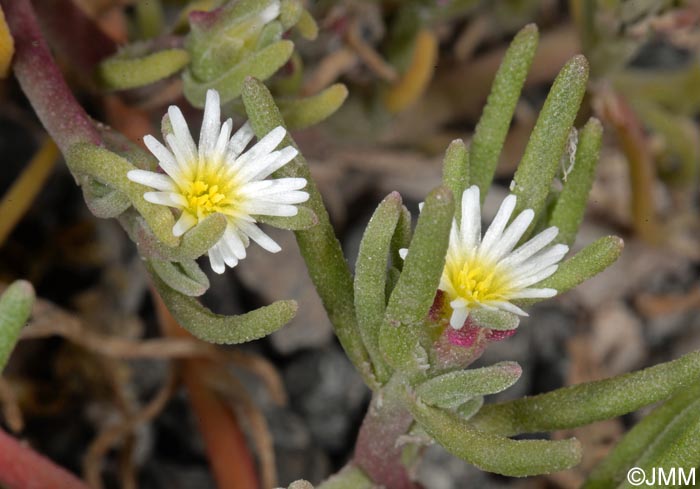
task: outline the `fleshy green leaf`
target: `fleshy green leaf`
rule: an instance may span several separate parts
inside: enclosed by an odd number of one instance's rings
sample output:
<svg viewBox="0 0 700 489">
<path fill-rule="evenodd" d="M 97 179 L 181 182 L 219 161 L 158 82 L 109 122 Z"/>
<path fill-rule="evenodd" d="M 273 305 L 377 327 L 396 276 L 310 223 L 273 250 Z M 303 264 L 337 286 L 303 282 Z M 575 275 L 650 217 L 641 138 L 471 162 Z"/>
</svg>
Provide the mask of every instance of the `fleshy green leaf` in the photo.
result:
<svg viewBox="0 0 700 489">
<path fill-rule="evenodd" d="M 297 305 L 295 301 L 278 301 L 271 304 L 241 315 L 227 316 L 216 314 L 200 304 L 196 299 L 182 294 L 168 286 L 153 272 L 152 265 L 147 265 L 154 285 L 166 305 L 180 325 L 201 340 L 217 344 L 238 344 L 261 338 L 277 330 L 293 318 L 296 313 Z"/>
<path fill-rule="evenodd" d="M 209 287 L 209 281 L 207 277 L 193 260 L 188 262 L 173 262 L 154 260 L 150 262 L 153 270 L 166 285 L 185 295 L 194 297 L 200 296 L 206 292 Z"/>
<path fill-rule="evenodd" d="M 511 330 L 515 329 L 519 326 L 520 318 L 516 315 L 507 311 L 497 310 L 492 311 L 484 309 L 476 309 L 470 312 L 470 317 L 473 324 L 478 327 L 499 330 Z"/>
<path fill-rule="evenodd" d="M 178 72 L 188 65 L 190 58 L 188 52 L 182 49 L 168 49 L 139 57 L 132 58 L 118 55 L 101 62 L 97 70 L 100 83 L 106 90 L 123 90 L 147 85 L 168 77 Z"/>
<path fill-rule="evenodd" d="M 526 209 L 533 209 L 536 217 L 529 229 L 533 228 L 543 210 L 552 182 L 558 171 L 560 160 L 585 91 L 588 77 L 588 64 L 584 56 L 578 55 L 571 59 L 564 67 L 556 78 L 538 118 L 514 178 L 513 192 L 518 198 L 514 216 Z"/>
<path fill-rule="evenodd" d="M 221 214 L 212 214 L 184 234 L 178 246 L 170 247 L 163 245 L 153 234 L 141 216 L 137 214 L 126 213 L 120 217 L 120 221 L 132 240 L 137 244 L 140 255 L 146 258 L 157 260 L 175 262 L 184 262 L 198 258 L 203 255 L 221 239 L 227 225 L 225 216 Z"/>
<path fill-rule="evenodd" d="M 432 378 L 417 386 L 416 393 L 421 401 L 433 406 L 450 409 L 459 407 L 475 397 L 501 392 L 511 386 L 519 379 L 522 372 L 520 365 L 515 362 L 502 362 L 487 367 L 449 372 Z"/>
<path fill-rule="evenodd" d="M 463 419 L 467 420 L 474 416 L 482 407 L 484 403 L 484 398 L 480 395 L 469 400 L 457 408 L 456 413 Z"/>
<path fill-rule="evenodd" d="M 311 14 L 306 10 L 304 10 L 298 22 L 295 27 L 301 35 L 304 38 L 311 41 L 315 40 L 317 38 L 319 29 L 317 24 L 315 20 Z"/>
<path fill-rule="evenodd" d="M 167 207 L 150 203 L 143 199 L 143 195 L 149 188 L 131 181 L 127 177 L 127 173 L 136 168 L 129 161 L 106 149 L 85 143 L 80 143 L 70 147 L 66 155 L 66 160 L 71 171 L 78 175 L 86 175 L 125 194 L 130 200 L 135 209 L 142 215 L 155 235 L 165 244 L 169 246 L 176 246 L 180 240 L 173 235 L 172 229 L 175 223 L 172 213 Z"/>
<path fill-rule="evenodd" d="M 389 300 L 385 319 L 380 332 L 380 348 L 390 365 L 396 370 L 416 370 L 416 349 L 420 346 L 419 339 L 424 332 L 422 326 L 434 299 L 444 265 L 454 207 L 451 192 L 446 187 L 438 187 L 429 194 L 420 215 L 399 280 Z"/>
<path fill-rule="evenodd" d="M 17 342 L 21 330 L 27 322 L 31 313 L 35 298 L 34 290 L 31 284 L 26 281 L 20 280 L 11 284 L 0 297 L 0 373 L 2 372 Z"/>
<path fill-rule="evenodd" d="M 265 48 L 250 55 L 216 78 L 205 82 L 199 82 L 188 70 L 183 73 L 184 93 L 188 100 L 196 107 L 204 107 L 207 89 L 215 89 L 219 91 L 222 104 L 229 102 L 240 95 L 246 78 L 250 76 L 266 80 L 288 61 L 293 51 L 294 46 L 292 42 L 287 40 L 281 40 L 270 45 Z"/>
<path fill-rule="evenodd" d="M 439 443 L 450 453 L 485 471 L 513 477 L 521 477 L 555 472 L 569 468 L 577 464 L 581 457 L 581 446 L 577 440 L 571 439 L 554 441 L 544 440 L 514 440 L 493 434 L 479 431 L 454 413 L 429 406 L 417 400 L 411 400 L 406 404 L 417 422 Z"/>
<path fill-rule="evenodd" d="M 464 143 L 460 138 L 451 142 L 446 151 L 443 163 L 443 174 L 442 179 L 445 186 L 451 190 L 455 203 L 455 220 L 460 221 L 461 217 L 461 204 L 462 194 L 469 184 L 469 174 L 470 170 L 469 163 L 469 153 Z"/>
<path fill-rule="evenodd" d="M 696 430 L 700 417 L 700 382 L 682 390 L 635 425 L 623 438 L 600 464 L 592 471 L 582 489 L 603 489 L 614 488 L 624 481 L 627 471 L 632 467 L 684 467 L 688 468 L 695 467 L 700 459 L 698 439 L 697 433 L 690 444 L 683 444 L 680 438 L 689 431 Z M 672 454 L 676 449 L 691 456 L 692 465 L 689 467 L 677 459 L 670 464 L 665 464 L 653 455 Z M 682 425 L 687 429 L 677 432 Z M 652 460 L 654 465 L 648 464 Z"/>
<path fill-rule="evenodd" d="M 360 333 L 374 366 L 375 374 L 381 382 L 385 381 L 389 375 L 389 371 L 379 350 L 379 333 L 386 309 L 385 290 L 390 247 L 393 234 L 401 214 L 401 197 L 397 192 L 393 192 L 382 201 L 374 213 L 368 224 L 362 239 L 356 264 L 354 285 L 356 313 Z"/>
<path fill-rule="evenodd" d="M 400 272 L 403 268 L 403 260 L 399 254 L 399 249 L 407 249 L 410 245 L 412 234 L 412 220 L 410 211 L 404 206 L 402 206 L 400 216 L 391 243 L 391 258 L 392 266 Z"/>
<path fill-rule="evenodd" d="M 470 162 L 470 175 L 471 183 L 479 186 L 482 203 L 485 198 L 491 184 L 505 139 L 508 132 L 513 114 L 538 44 L 538 30 L 534 24 L 529 24 L 520 31 L 511 43 L 497 72 L 487 102 L 475 131 L 469 150 Z"/>
<path fill-rule="evenodd" d="M 100 183 L 91 178 L 86 178 L 87 182 L 82 187 L 84 197 L 87 205 L 90 210 L 96 217 L 106 219 L 118 217 L 131 206 L 131 202 L 127 196 L 115 189 Z"/>
<path fill-rule="evenodd" d="M 471 420 L 478 429 L 508 436 L 524 433 L 535 433 L 572 428 L 626 414 L 642 407 L 664 399 L 678 391 L 700 381 L 700 352 L 693 352 L 673 361 L 664 363 L 642 370 L 599 381 L 585 383 L 559 389 L 540 395 L 492 405 L 486 406 Z"/>
<path fill-rule="evenodd" d="M 342 83 L 336 83 L 317 94 L 306 98 L 289 100 L 278 100 L 280 110 L 287 125 L 291 129 L 303 129 L 314 125 L 326 119 L 338 110 L 347 97 L 348 93 L 347 88 Z"/>
<path fill-rule="evenodd" d="M 574 167 L 566 181 L 553 210 L 548 226 L 556 226 L 560 230 L 555 242 L 571 245 L 574 241 L 585 212 L 588 197 L 595 175 L 595 171 L 599 157 L 602 137 L 602 126 L 597 119 L 591 118 L 580 132 L 578 146 L 576 151 Z"/>
<path fill-rule="evenodd" d="M 301 230 L 308 229 L 318 224 L 319 220 L 315 214 L 310 208 L 299 205 L 297 206 L 298 212 L 296 216 L 287 216 L 283 217 L 277 216 L 270 216 L 258 215 L 254 216 L 257 221 L 267 224 L 280 229 L 293 230 Z"/>
<path fill-rule="evenodd" d="M 341 344 L 350 358 L 356 366 L 369 365 L 367 352 L 361 340 L 355 316 L 353 280 L 319 192 L 311 178 L 308 165 L 300 153 L 294 160 L 275 172 L 275 177 L 304 177 L 308 182 L 305 190 L 311 196 L 305 205 L 311 209 L 318 218 L 318 225 L 305 230 L 294 231 L 310 276 L 319 294 Z M 257 136 L 262 137 L 279 125 L 284 127 L 284 121 L 268 89 L 258 80 L 248 77 L 245 82 L 242 97 L 248 117 Z M 360 371 L 368 385 L 375 384 L 370 371 Z M 296 146 L 288 133 L 282 144 Z"/>
</svg>

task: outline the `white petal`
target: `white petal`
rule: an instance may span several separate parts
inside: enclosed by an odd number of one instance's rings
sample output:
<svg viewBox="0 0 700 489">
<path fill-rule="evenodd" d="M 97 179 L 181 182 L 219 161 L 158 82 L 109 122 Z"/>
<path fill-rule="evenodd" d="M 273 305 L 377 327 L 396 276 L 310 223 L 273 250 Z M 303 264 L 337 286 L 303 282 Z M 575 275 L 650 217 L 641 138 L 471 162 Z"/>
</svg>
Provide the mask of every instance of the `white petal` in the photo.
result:
<svg viewBox="0 0 700 489">
<path fill-rule="evenodd" d="M 307 183 L 306 179 L 302 178 L 280 178 L 282 179 L 268 180 L 260 180 L 247 183 L 241 187 L 240 192 L 250 197 L 256 197 L 265 196 L 273 194 L 299 190 L 305 187 Z"/>
<path fill-rule="evenodd" d="M 513 279 L 518 279 L 527 275 L 530 275 L 538 271 L 546 268 L 552 265 L 559 263 L 568 251 L 568 246 L 562 244 L 558 244 L 540 252 L 523 263 L 515 267 L 512 272 L 511 271 Z"/>
<path fill-rule="evenodd" d="M 182 173 L 174 155 L 161 143 L 157 139 L 150 135 L 146 135 L 143 139 L 143 142 L 150 151 L 158 160 L 161 167 L 167 174 L 177 182 L 182 179 Z"/>
<path fill-rule="evenodd" d="M 254 137 L 254 132 L 250 123 L 251 122 L 246 122 L 243 126 L 236 131 L 228 143 L 226 151 L 226 159 L 229 163 L 233 163 L 235 159 L 239 156 Z"/>
<path fill-rule="evenodd" d="M 218 274 L 223 274 L 226 268 L 224 260 L 218 245 L 218 243 L 211 248 L 208 253 L 211 267 L 214 272 Z"/>
<path fill-rule="evenodd" d="M 279 126 L 271 131 L 261 139 L 250 149 L 239 157 L 236 162 L 236 166 L 240 168 L 250 162 L 264 157 L 271 153 L 282 141 L 286 135 L 286 131 L 283 127 Z"/>
<path fill-rule="evenodd" d="M 227 119 L 222 126 L 217 140 L 214 148 L 212 152 L 213 157 L 221 159 L 221 161 L 225 161 L 224 158 L 227 145 L 231 134 L 233 121 L 231 119 Z"/>
<path fill-rule="evenodd" d="M 268 163 L 265 167 L 261 169 L 252 176 L 251 179 L 259 180 L 265 178 L 284 166 L 294 159 L 298 154 L 298 150 L 291 146 L 286 146 L 279 151 L 277 157 L 272 161 Z"/>
<path fill-rule="evenodd" d="M 556 296 L 558 292 L 556 289 L 550 288 L 527 288 L 519 291 L 509 296 L 510 299 L 519 299 L 542 298 L 548 298 Z"/>
<path fill-rule="evenodd" d="M 132 181 L 161 191 L 173 191 L 176 187 L 173 181 L 169 176 L 162 174 L 144 170 L 132 170 L 127 173 L 127 178 Z"/>
<path fill-rule="evenodd" d="M 197 224 L 197 218 L 189 213 L 185 211 L 183 211 L 180 217 L 173 227 L 173 232 L 174 236 L 178 237 L 183 235 L 187 231 L 193 227 Z"/>
<path fill-rule="evenodd" d="M 264 249 L 270 252 L 275 253 L 281 250 L 280 246 L 254 224 L 249 222 L 239 221 L 237 224 L 240 230 L 244 233 Z"/>
<path fill-rule="evenodd" d="M 460 330 L 463 326 L 469 314 L 469 310 L 466 306 L 453 308 L 452 314 L 450 318 L 450 326 L 456 330 Z"/>
<path fill-rule="evenodd" d="M 275 0 L 267 7 L 263 11 L 258 14 L 260 22 L 267 24 L 273 20 L 279 15 L 280 11 L 280 5 L 279 1 Z"/>
<path fill-rule="evenodd" d="M 511 286 L 514 288 L 523 288 L 528 287 L 531 285 L 536 284 L 547 278 L 556 272 L 558 265 L 553 265 L 530 275 L 514 280 Z"/>
<path fill-rule="evenodd" d="M 553 226 L 541 232 L 514 251 L 502 260 L 502 265 L 512 266 L 523 262 L 542 249 L 552 241 L 555 239 L 558 234 L 558 227 Z"/>
<path fill-rule="evenodd" d="M 144 195 L 144 199 L 149 202 L 156 204 L 179 208 L 185 206 L 186 204 L 184 197 L 182 195 L 172 192 L 145 192 Z"/>
<path fill-rule="evenodd" d="M 480 250 L 487 252 L 499 241 L 504 230 L 511 216 L 516 204 L 517 197 L 511 193 L 503 201 L 494 219 L 488 228 L 481 242 Z"/>
<path fill-rule="evenodd" d="M 255 215 L 265 215 L 272 216 L 289 217 L 297 215 L 298 210 L 294 205 L 280 204 L 259 200 L 252 200 L 245 203 L 241 206 L 248 214 Z"/>
<path fill-rule="evenodd" d="M 479 245 L 481 238 L 481 212 L 479 187 L 475 185 L 464 191 L 462 198 L 462 209 L 460 231 L 462 246 L 466 248 L 473 248 Z"/>
<path fill-rule="evenodd" d="M 228 226 L 225 232 L 222 240 L 238 259 L 241 260 L 246 257 L 246 250 L 245 248 L 247 244 L 241 238 L 238 232 L 236 231 L 234 226 Z"/>
<path fill-rule="evenodd" d="M 398 253 L 401 259 L 405 260 L 408 254 L 408 249 L 406 248 L 403 248 L 399 249 Z"/>
<path fill-rule="evenodd" d="M 238 259 L 232 249 L 228 245 L 227 239 L 222 238 L 218 243 L 218 247 L 223 259 L 225 263 L 228 267 L 233 268 L 238 264 Z"/>
<path fill-rule="evenodd" d="M 171 125 L 172 125 L 174 138 L 166 138 L 173 152 L 178 152 L 182 157 L 184 162 L 191 162 L 196 160 L 197 153 L 197 149 L 191 135 L 186 121 L 180 110 L 177 106 L 169 106 L 168 113 Z"/>
<path fill-rule="evenodd" d="M 199 142 L 199 157 L 209 159 L 211 155 L 220 134 L 220 101 L 218 92 L 212 89 L 208 89 L 206 94 L 206 98 Z"/>
<path fill-rule="evenodd" d="M 490 257 L 495 260 L 499 260 L 513 249 L 524 234 L 534 218 L 534 211 L 531 209 L 526 209 L 517 216 L 514 220 L 505 230 L 498 241 L 494 245 L 489 248 L 484 247 L 484 252 Z"/>
</svg>

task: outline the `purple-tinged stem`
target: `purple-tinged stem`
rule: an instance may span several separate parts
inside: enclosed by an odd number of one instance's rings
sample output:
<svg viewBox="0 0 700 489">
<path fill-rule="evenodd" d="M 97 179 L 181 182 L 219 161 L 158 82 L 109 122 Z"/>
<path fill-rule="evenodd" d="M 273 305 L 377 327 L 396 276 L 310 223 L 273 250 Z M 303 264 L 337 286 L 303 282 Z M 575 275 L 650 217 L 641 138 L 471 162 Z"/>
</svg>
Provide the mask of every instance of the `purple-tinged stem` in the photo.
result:
<svg viewBox="0 0 700 489">
<path fill-rule="evenodd" d="M 421 486 L 411 481 L 408 470 L 401 460 L 402 447 L 397 445 L 398 438 L 407 432 L 413 420 L 412 416 L 404 406 L 399 390 L 401 386 L 393 379 L 386 386 L 374 393 L 371 404 L 360 429 L 355 449 L 354 464 L 361 468 L 374 483 L 387 488 L 398 489 L 417 489 Z"/>
<path fill-rule="evenodd" d="M 35 13 L 29 0 L 0 0 L 7 21 L 15 43 L 14 72 L 22 88 L 42 123 L 61 150 L 65 154 L 69 147 L 77 143 L 85 143 L 100 144 L 101 140 L 96 128 L 87 114 L 79 104 L 68 87 L 48 48 L 39 28 Z"/>
</svg>

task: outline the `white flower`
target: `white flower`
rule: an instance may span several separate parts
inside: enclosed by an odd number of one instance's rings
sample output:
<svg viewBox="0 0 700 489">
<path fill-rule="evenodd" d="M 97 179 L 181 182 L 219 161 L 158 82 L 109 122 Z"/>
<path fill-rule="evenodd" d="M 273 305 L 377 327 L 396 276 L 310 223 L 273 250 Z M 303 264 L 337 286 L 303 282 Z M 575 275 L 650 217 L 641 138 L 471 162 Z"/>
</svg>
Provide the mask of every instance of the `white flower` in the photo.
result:
<svg viewBox="0 0 700 489">
<path fill-rule="evenodd" d="M 275 150 L 286 135 L 285 129 L 278 126 L 247 151 L 243 152 L 254 136 L 251 126 L 247 123 L 231 136 L 233 122 L 230 118 L 221 125 L 219 93 L 210 89 L 207 93 L 199 145 L 194 144 L 187 123 L 177 106 L 169 106 L 168 113 L 173 132 L 165 136 L 167 147 L 150 135 L 144 136 L 144 143 L 159 161 L 159 166 L 165 173 L 137 170 L 128 171 L 127 178 L 157 190 L 144 193 L 144 199 L 150 202 L 175 208 L 182 212 L 173 228 L 173 235 L 180 236 L 212 213 L 221 213 L 226 217 L 227 225 L 223 236 L 208 252 L 212 269 L 217 273 L 224 273 L 226 265 L 233 267 L 246 256 L 246 249 L 251 239 L 270 252 L 279 252 L 280 246 L 256 226 L 255 215 L 279 216 L 294 216 L 299 211 L 295 205 L 306 201 L 309 197 L 308 192 L 300 191 L 307 183 L 304 178 L 265 179 L 271 174 L 291 161 L 299 152 L 290 146 Z"/>
<path fill-rule="evenodd" d="M 561 244 L 548 246 L 557 236 L 559 228 L 551 227 L 538 234 L 518 248 L 514 249 L 535 217 L 532 209 L 525 209 L 508 225 L 516 203 L 516 196 L 511 194 L 504 199 L 493 221 L 482 238 L 479 187 L 473 186 L 463 192 L 461 222 L 453 221 L 445 264 L 439 287 L 446 295 L 452 310 L 450 325 L 455 329 L 461 329 L 471 311 L 480 308 L 490 310 L 502 310 L 527 317 L 526 312 L 510 302 L 517 299 L 554 297 L 557 293 L 556 289 L 532 287 L 553 274 L 558 269 L 558 264 L 568 251 L 568 246 Z"/>
</svg>

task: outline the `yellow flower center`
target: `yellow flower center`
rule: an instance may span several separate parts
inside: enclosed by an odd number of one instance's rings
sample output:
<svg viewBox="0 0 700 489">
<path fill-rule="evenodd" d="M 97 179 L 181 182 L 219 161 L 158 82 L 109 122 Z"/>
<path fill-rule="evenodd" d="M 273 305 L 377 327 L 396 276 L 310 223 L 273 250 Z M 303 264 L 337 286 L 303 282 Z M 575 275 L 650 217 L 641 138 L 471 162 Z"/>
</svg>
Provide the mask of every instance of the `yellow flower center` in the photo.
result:
<svg viewBox="0 0 700 489">
<path fill-rule="evenodd" d="M 232 180 L 228 178 L 222 178 L 219 172 L 211 171 L 203 171 L 198 173 L 192 180 L 180 186 L 182 193 L 187 203 L 185 210 L 201 219 L 213 213 L 230 213 L 230 208 L 235 200 L 235 190 L 236 186 Z"/>
<path fill-rule="evenodd" d="M 461 260 L 448 260 L 443 273 L 443 280 L 447 285 L 447 291 L 451 301 L 460 298 L 471 304 L 507 300 L 507 296 L 510 291 L 508 274 L 501 270 L 496 264 L 473 258 Z"/>
</svg>

